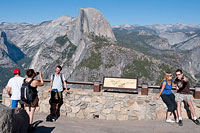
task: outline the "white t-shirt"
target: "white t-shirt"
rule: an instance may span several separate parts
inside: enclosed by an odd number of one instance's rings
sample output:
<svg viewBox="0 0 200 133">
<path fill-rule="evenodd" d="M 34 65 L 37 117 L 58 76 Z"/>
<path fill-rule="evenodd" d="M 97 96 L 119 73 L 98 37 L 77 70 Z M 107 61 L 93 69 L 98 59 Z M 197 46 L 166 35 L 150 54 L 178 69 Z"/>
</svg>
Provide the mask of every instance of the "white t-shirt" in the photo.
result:
<svg viewBox="0 0 200 133">
<path fill-rule="evenodd" d="M 20 100 L 21 98 L 21 87 L 23 83 L 24 78 L 20 77 L 14 77 L 10 79 L 9 80 L 7 86 L 10 87 L 11 87 L 11 95 L 12 93 L 11 99 L 14 100 Z"/>
<path fill-rule="evenodd" d="M 52 89 L 58 89 L 59 92 L 63 91 L 63 87 L 64 83 L 63 84 L 62 82 L 60 74 L 59 75 L 55 74 L 54 75 L 54 81 L 53 79 L 53 75 L 51 75 L 51 80 L 53 80 Z M 65 81 L 65 79 L 64 74 L 62 74 L 63 83 Z"/>
</svg>

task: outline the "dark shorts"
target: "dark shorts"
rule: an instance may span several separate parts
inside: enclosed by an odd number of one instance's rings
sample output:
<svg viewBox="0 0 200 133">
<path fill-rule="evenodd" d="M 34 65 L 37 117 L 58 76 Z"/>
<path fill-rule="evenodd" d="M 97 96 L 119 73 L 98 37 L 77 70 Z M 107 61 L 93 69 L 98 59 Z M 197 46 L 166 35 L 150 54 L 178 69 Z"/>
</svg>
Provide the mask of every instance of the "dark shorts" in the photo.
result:
<svg viewBox="0 0 200 133">
<path fill-rule="evenodd" d="M 51 94 L 50 103 L 61 103 L 63 100 L 62 92 L 59 92 L 51 91 Z"/>
<path fill-rule="evenodd" d="M 34 101 L 29 104 L 25 103 L 25 107 L 38 107 L 39 99 L 37 95 L 36 98 L 33 100 Z"/>
</svg>

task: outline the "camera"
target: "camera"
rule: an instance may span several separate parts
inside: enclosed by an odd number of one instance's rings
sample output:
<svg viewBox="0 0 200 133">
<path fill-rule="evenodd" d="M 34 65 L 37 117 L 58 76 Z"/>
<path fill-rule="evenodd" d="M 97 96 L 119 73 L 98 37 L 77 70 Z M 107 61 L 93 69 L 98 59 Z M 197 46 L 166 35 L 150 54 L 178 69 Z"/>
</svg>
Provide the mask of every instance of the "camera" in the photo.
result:
<svg viewBox="0 0 200 133">
<path fill-rule="evenodd" d="M 39 72 L 36 72 L 36 75 L 39 75 Z"/>
</svg>

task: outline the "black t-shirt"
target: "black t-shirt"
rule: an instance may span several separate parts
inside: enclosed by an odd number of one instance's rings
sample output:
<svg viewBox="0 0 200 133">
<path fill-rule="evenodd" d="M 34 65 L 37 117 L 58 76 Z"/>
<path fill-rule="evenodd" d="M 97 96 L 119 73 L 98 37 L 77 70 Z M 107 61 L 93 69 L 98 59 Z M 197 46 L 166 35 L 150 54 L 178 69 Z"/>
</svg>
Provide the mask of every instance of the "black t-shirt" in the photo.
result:
<svg viewBox="0 0 200 133">
<path fill-rule="evenodd" d="M 177 92 L 177 93 L 184 94 L 191 94 L 190 90 L 190 86 L 189 82 L 185 82 L 184 80 L 179 80 L 177 77 L 174 82 L 177 86 L 179 89 Z"/>
</svg>

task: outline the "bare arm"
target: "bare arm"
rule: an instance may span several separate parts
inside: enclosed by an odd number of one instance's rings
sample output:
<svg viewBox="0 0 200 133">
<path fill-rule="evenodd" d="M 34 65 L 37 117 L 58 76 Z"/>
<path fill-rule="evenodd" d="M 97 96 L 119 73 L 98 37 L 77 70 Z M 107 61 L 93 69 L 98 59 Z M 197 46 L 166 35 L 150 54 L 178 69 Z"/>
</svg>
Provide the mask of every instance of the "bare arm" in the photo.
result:
<svg viewBox="0 0 200 133">
<path fill-rule="evenodd" d="M 176 87 L 176 85 L 173 81 L 172 83 L 172 86 L 175 87 Z"/>
<path fill-rule="evenodd" d="M 10 97 L 11 95 L 11 87 L 7 87 L 7 92 Z"/>
<path fill-rule="evenodd" d="M 42 73 L 40 72 L 39 71 L 40 81 L 36 80 L 33 81 L 34 86 L 43 86 L 44 84 L 43 78 L 42 77 Z"/>
<path fill-rule="evenodd" d="M 69 90 L 67 88 L 67 84 L 65 80 L 64 82 L 64 86 L 66 89 L 66 93 L 69 93 Z"/>
<path fill-rule="evenodd" d="M 50 82 L 50 90 L 49 88 L 48 92 L 52 92 L 51 91 L 53 84 L 52 79 Z"/>
<path fill-rule="evenodd" d="M 65 81 L 64 82 L 64 88 L 68 89 L 67 88 L 67 85 Z"/>
<path fill-rule="evenodd" d="M 162 93 L 166 85 L 166 82 L 164 82 L 163 81 L 162 86 L 160 93 L 159 92 L 158 96 L 156 96 L 157 99 L 161 97 L 160 96 Z"/>
<path fill-rule="evenodd" d="M 178 90 L 180 89 L 178 88 L 176 83 L 175 84 L 173 81 L 172 86 L 177 88 L 175 89 Z"/>
</svg>

